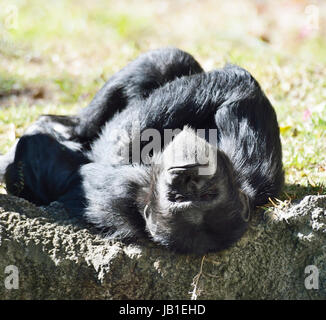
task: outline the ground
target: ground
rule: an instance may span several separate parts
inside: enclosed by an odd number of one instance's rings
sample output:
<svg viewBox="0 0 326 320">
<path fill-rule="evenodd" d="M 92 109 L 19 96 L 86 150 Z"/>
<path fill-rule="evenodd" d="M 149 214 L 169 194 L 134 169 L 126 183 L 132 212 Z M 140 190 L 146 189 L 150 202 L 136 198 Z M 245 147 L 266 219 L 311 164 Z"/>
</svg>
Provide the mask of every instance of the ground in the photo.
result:
<svg viewBox="0 0 326 320">
<path fill-rule="evenodd" d="M 6 152 L 15 139 L 21 136 L 27 126 L 43 113 L 69 114 L 87 105 L 108 77 L 138 55 L 147 50 L 164 46 L 176 46 L 193 54 L 206 70 L 221 67 L 227 62 L 235 63 L 247 69 L 257 78 L 276 110 L 280 126 L 283 146 L 283 158 L 286 175 L 286 188 L 279 198 L 282 202 L 300 198 L 307 194 L 326 194 L 326 3 L 320 1 L 286 0 L 278 1 L 250 0 L 221 1 L 205 0 L 197 1 L 187 0 L 167 1 L 133 0 L 108 1 L 62 0 L 45 2 L 38 0 L 22 1 L 14 0 L 9 2 L 0 0 L 0 152 Z M 277 206 L 281 203 L 274 199 L 270 205 Z"/>
</svg>

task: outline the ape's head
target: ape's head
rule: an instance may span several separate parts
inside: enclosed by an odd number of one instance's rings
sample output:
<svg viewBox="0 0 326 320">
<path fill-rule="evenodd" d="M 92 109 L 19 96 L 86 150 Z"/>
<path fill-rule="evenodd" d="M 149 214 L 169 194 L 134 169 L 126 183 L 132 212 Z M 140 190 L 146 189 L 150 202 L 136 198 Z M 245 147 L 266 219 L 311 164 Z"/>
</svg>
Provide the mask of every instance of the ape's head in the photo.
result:
<svg viewBox="0 0 326 320">
<path fill-rule="evenodd" d="M 240 238 L 246 229 L 250 214 L 250 204 L 248 198 L 239 188 L 235 179 L 231 163 L 227 156 L 205 140 L 197 136 L 193 130 L 185 127 L 155 160 L 152 173 L 149 200 L 144 210 L 144 216 L 147 229 L 154 241 L 161 243 L 182 252 L 197 253 L 199 254 L 224 249 Z"/>
</svg>

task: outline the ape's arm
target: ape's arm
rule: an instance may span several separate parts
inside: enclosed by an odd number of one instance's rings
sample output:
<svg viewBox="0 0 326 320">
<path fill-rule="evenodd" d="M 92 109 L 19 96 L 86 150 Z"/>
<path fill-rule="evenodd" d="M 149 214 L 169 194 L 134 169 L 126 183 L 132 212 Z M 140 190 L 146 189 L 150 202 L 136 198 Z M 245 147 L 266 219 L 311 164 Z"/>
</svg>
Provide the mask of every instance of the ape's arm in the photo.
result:
<svg viewBox="0 0 326 320">
<path fill-rule="evenodd" d="M 250 100 L 256 100 L 262 93 L 256 80 L 245 70 L 237 66 L 231 65 L 227 65 L 223 68 L 208 72 L 180 78 L 161 87 L 154 91 L 146 100 L 142 111 L 140 120 L 144 127 L 162 129 L 170 128 L 174 129 L 189 125 L 195 128 L 215 128 L 214 121 L 214 117 L 217 110 L 232 103 L 237 101 L 240 103 Z"/>
<path fill-rule="evenodd" d="M 87 205 L 84 216 L 87 220 L 103 230 L 109 238 L 121 239 L 145 234 L 145 221 L 141 215 L 144 210 L 145 204 L 143 199 L 139 199 L 144 195 L 144 189 L 149 189 L 149 182 L 150 178 L 146 167 L 129 165 L 114 167 L 100 163 L 89 163 L 81 167 L 80 174 L 82 177 L 82 186 Z"/>
<path fill-rule="evenodd" d="M 126 108 L 130 102 L 136 99 L 142 99 L 148 96 L 157 88 L 179 77 L 199 73 L 203 70 L 196 60 L 189 54 L 176 48 L 165 48 L 151 51 L 141 55 L 116 74 L 112 76 L 95 96 L 88 107 L 84 109 L 77 115 L 78 123 L 75 129 L 75 134 L 78 139 L 83 142 L 88 142 L 93 140 L 99 133 L 102 126 L 118 112 Z"/>
<path fill-rule="evenodd" d="M 216 116 L 219 110 L 231 108 L 236 104 L 239 113 L 229 118 L 224 118 L 221 125 L 230 130 L 229 134 L 233 134 L 232 123 L 236 124 L 243 118 L 253 118 L 257 115 L 266 113 L 264 111 L 274 112 L 270 104 L 262 100 L 263 93 L 255 79 L 245 70 L 237 66 L 227 65 L 226 67 L 210 72 L 197 74 L 176 79 L 153 91 L 148 98 L 136 101 L 106 124 L 99 138 L 93 143 L 90 157 L 95 161 L 105 161 L 112 164 L 116 163 L 115 159 L 117 147 L 121 141 L 121 137 L 123 132 L 129 135 L 130 141 L 134 141 L 133 132 L 138 131 L 142 132 L 147 129 L 156 129 L 163 140 L 165 129 L 182 129 L 186 125 L 190 126 L 195 129 L 217 129 Z M 266 131 L 262 130 L 258 133 L 264 138 Z M 274 116 L 271 125 L 278 126 Z M 161 141 L 161 146 L 164 147 L 165 141 Z M 260 127 L 265 125 L 258 123 Z M 249 105 L 250 109 L 244 107 Z"/>
</svg>

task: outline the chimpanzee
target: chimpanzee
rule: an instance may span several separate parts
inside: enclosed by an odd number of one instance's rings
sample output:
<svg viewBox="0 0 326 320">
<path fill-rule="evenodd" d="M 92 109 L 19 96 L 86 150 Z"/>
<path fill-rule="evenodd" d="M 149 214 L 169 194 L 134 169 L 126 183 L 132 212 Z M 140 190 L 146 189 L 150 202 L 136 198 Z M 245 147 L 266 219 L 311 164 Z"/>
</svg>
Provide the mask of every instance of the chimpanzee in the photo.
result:
<svg viewBox="0 0 326 320">
<path fill-rule="evenodd" d="M 179 252 L 200 254 L 225 249 L 236 241 L 244 234 L 254 208 L 267 202 L 269 197 L 277 196 L 283 185 L 282 151 L 279 134 L 279 127 L 274 109 L 257 82 L 249 72 L 235 65 L 227 64 L 224 68 L 206 72 L 190 54 L 175 48 L 163 48 L 143 54 L 109 79 L 96 95 L 89 105 L 74 116 L 44 115 L 30 127 L 9 153 L 1 157 L 0 168 L 5 181 L 8 193 L 24 198 L 38 205 L 48 205 L 54 201 L 61 203 L 70 214 L 95 224 L 109 239 L 123 239 L 143 236 Z"/>
</svg>

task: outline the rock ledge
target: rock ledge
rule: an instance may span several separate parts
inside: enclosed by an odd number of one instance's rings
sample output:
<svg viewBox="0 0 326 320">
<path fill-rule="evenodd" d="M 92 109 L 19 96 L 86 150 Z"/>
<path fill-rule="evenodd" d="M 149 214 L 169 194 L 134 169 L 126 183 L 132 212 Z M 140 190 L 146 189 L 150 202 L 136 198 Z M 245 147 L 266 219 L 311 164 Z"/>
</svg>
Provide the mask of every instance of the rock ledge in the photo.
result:
<svg viewBox="0 0 326 320">
<path fill-rule="evenodd" d="M 193 298 L 202 299 L 326 299 L 326 196 L 307 196 L 300 202 L 283 209 L 276 209 L 272 212 L 256 214 L 248 231 L 242 239 L 231 248 L 222 252 L 199 257 L 188 255 L 178 255 L 156 245 L 142 241 L 136 244 L 125 244 L 107 241 L 90 228 L 68 218 L 62 213 L 54 208 L 45 211 L 22 199 L 6 195 L 0 195 L 0 299 L 189 299 Z M 19 289 L 6 289 L 5 283 L 9 275 L 5 271 L 8 265 L 17 266 L 19 273 Z M 314 265 L 319 272 L 318 289 L 307 289 L 304 283 L 309 274 L 305 272 L 308 265 Z"/>
</svg>

